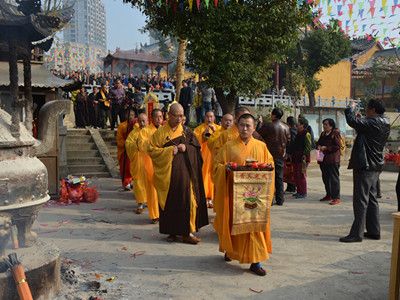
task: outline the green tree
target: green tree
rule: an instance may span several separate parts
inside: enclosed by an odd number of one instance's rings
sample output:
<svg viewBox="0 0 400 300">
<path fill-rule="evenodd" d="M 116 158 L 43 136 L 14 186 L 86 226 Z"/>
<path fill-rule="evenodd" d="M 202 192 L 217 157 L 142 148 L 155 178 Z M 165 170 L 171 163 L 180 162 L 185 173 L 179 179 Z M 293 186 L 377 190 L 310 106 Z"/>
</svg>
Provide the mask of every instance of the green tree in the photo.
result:
<svg viewBox="0 0 400 300">
<path fill-rule="evenodd" d="M 311 107 L 315 106 L 315 92 L 320 86 L 320 80 L 316 79 L 316 74 L 320 72 L 321 70 L 337 63 L 342 59 L 350 56 L 351 52 L 351 44 L 349 39 L 340 28 L 337 20 L 332 20 L 328 26 L 324 27 L 322 26 L 316 27 L 311 30 L 305 30 L 298 44 L 289 51 L 289 57 L 287 63 L 289 76 L 296 77 L 298 81 L 293 83 L 296 90 L 300 86 L 304 87 L 308 95 Z"/>
<path fill-rule="evenodd" d="M 218 99 L 224 112 L 231 111 L 235 104 L 238 95 L 253 95 L 266 89 L 270 84 L 270 77 L 273 71 L 272 64 L 285 60 L 287 50 L 298 40 L 298 28 L 304 26 L 311 18 L 309 6 L 305 4 L 299 7 L 297 0 L 282 1 L 278 0 L 246 0 L 232 1 L 225 5 L 221 3 L 217 10 L 213 8 L 190 11 L 186 6 L 182 12 L 174 12 L 164 1 L 157 4 L 141 5 L 142 1 L 124 0 L 138 6 L 149 18 L 146 27 L 160 30 L 163 34 L 177 37 L 183 50 L 185 44 L 181 41 L 187 41 L 188 55 L 188 65 L 204 77 L 209 85 L 215 87 Z"/>
</svg>

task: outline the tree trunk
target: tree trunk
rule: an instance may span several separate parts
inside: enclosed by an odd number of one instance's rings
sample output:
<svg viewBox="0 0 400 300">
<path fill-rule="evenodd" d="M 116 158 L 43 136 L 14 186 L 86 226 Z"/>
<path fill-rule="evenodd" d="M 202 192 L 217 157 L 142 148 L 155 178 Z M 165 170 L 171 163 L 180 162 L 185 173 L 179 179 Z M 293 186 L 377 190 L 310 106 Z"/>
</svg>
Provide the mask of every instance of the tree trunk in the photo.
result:
<svg viewBox="0 0 400 300">
<path fill-rule="evenodd" d="M 185 68 L 186 56 L 187 40 L 183 39 L 179 39 L 179 44 L 177 58 L 176 69 L 175 74 L 176 72 L 176 101 L 179 101 L 180 91 L 182 87 L 182 82 L 184 79 Z"/>
<path fill-rule="evenodd" d="M 26 53 L 24 56 L 23 60 L 24 72 L 24 86 L 25 108 L 25 114 L 26 116 L 25 121 L 25 125 L 28 131 L 32 134 L 32 130 L 33 124 L 32 126 L 33 118 L 33 111 L 32 113 L 33 107 L 32 87 L 31 84 L 31 72 L 30 53 Z"/>
<path fill-rule="evenodd" d="M 10 92 L 12 104 L 13 109 L 10 129 L 12 136 L 19 139 L 20 133 L 20 103 L 18 97 L 18 76 L 17 53 L 17 40 L 11 40 L 8 42 L 9 50 L 9 66 L 10 88 Z"/>
<path fill-rule="evenodd" d="M 309 107 L 314 108 L 316 103 L 315 102 L 315 91 L 309 90 L 308 91 L 309 103 Z"/>
<path fill-rule="evenodd" d="M 232 90 L 231 90 L 229 94 L 225 96 L 223 88 L 219 87 L 220 88 L 215 88 L 215 91 L 217 99 L 219 103 L 224 114 L 229 113 L 233 114 L 235 108 L 237 104 L 237 96 L 236 91 Z"/>
</svg>

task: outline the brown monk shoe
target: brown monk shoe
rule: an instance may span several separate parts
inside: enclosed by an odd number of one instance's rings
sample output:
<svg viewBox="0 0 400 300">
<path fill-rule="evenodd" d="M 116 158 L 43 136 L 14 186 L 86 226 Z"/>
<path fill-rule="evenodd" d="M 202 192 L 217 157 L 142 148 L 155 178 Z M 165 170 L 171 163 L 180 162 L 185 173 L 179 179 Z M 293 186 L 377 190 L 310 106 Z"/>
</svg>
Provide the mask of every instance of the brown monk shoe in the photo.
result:
<svg viewBox="0 0 400 300">
<path fill-rule="evenodd" d="M 183 236 L 182 238 L 182 242 L 185 243 L 195 245 L 199 243 L 199 239 L 193 236 L 189 236 L 191 235 L 187 236 Z"/>
<path fill-rule="evenodd" d="M 142 207 L 138 207 L 135 212 L 137 214 L 142 214 L 144 209 Z"/>
</svg>

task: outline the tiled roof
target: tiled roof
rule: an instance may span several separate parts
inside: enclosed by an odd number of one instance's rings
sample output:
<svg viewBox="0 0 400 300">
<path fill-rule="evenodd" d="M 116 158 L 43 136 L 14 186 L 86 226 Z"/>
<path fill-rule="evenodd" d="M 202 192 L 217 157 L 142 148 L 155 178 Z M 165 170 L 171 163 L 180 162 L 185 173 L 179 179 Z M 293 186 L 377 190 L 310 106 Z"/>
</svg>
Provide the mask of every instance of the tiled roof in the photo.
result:
<svg viewBox="0 0 400 300">
<path fill-rule="evenodd" d="M 32 83 L 32 87 L 39 88 L 55 88 L 68 86 L 75 83 L 73 80 L 67 80 L 59 78 L 50 73 L 43 65 L 39 64 L 31 64 Z M 10 82 L 9 75 L 9 66 L 7 62 L 0 62 L 0 86 L 9 86 Z M 23 64 L 18 62 L 18 78 L 19 80 L 18 84 L 21 88 L 24 84 L 23 71 Z"/>
<path fill-rule="evenodd" d="M 172 60 L 168 60 L 163 58 L 159 55 L 154 53 L 143 52 L 135 50 L 136 49 L 128 50 L 121 50 L 117 49 L 113 54 L 109 54 L 108 56 L 121 59 L 131 60 L 144 62 L 169 64 L 173 62 Z"/>
<path fill-rule="evenodd" d="M 351 42 L 351 47 L 353 54 L 355 54 L 366 50 L 369 49 L 374 46 L 376 42 L 375 41 L 374 39 L 369 40 L 366 38 L 360 38 L 356 39 L 353 39 Z"/>
<path fill-rule="evenodd" d="M 395 72 L 399 72 L 395 70 L 400 70 L 400 51 L 395 48 L 389 48 L 391 49 L 386 49 L 375 52 L 373 56 L 364 64 L 354 69 L 354 73 L 358 73 L 367 71 L 373 67 L 374 63 L 374 62 L 378 62 L 381 68 L 383 68 L 387 71 L 397 73 Z"/>
</svg>

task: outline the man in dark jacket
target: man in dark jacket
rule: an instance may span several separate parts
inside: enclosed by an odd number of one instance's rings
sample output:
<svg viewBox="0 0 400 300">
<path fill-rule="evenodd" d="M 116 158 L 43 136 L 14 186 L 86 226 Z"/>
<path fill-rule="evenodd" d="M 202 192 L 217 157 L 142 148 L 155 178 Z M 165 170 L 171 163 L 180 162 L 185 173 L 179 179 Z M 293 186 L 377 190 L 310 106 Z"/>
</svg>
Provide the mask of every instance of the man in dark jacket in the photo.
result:
<svg viewBox="0 0 400 300">
<path fill-rule="evenodd" d="M 193 97 L 193 93 L 191 87 L 189 87 L 186 81 L 182 81 L 182 87 L 180 93 L 179 99 L 179 103 L 181 104 L 184 109 L 185 116 L 186 118 L 185 124 L 186 126 L 189 122 L 190 114 L 190 107 L 192 103 Z"/>
<path fill-rule="evenodd" d="M 377 182 L 384 163 L 384 158 L 383 151 L 390 132 L 390 125 L 388 119 L 383 116 L 385 110 L 382 103 L 378 100 L 369 100 L 366 111 L 366 117 L 358 118 L 355 113 L 355 103 L 352 103 L 350 107 L 346 108 L 345 113 L 347 123 L 350 127 L 354 128 L 357 134 L 353 147 L 348 168 L 353 170 L 353 199 L 354 221 L 348 236 L 340 238 L 340 241 L 345 243 L 356 242 L 361 242 L 363 236 L 367 238 L 378 240 L 380 239 L 379 208 L 377 197 Z M 363 235 L 364 227 L 366 227 L 366 231 Z"/>
<path fill-rule="evenodd" d="M 277 205 L 283 205 L 284 199 L 283 171 L 284 161 L 286 153 L 286 148 L 290 141 L 291 137 L 290 131 L 288 126 L 280 120 L 283 115 L 282 109 L 278 108 L 274 108 L 271 113 L 271 120 L 273 121 L 263 125 L 258 131 L 258 132 L 264 140 L 267 145 L 268 149 L 272 155 L 274 159 L 275 171 L 275 200 Z"/>
</svg>

